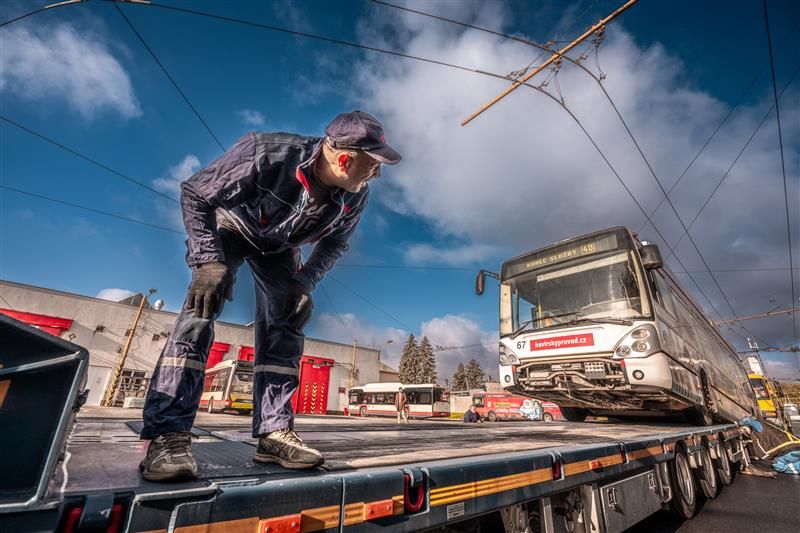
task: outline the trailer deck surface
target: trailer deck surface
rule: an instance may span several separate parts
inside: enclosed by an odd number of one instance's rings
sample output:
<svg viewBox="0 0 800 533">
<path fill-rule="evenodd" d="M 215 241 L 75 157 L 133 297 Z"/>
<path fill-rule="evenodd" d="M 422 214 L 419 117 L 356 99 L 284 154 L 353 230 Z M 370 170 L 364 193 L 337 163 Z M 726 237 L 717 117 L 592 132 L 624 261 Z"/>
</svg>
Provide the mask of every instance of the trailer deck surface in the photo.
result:
<svg viewBox="0 0 800 533">
<path fill-rule="evenodd" d="M 212 481 L 243 479 L 276 479 L 305 477 L 327 472 L 345 471 L 511 452 L 517 452 L 568 445 L 577 445 L 634 439 L 690 429 L 687 425 L 661 423 L 555 422 L 551 423 L 523 421 L 465 424 L 456 420 L 413 420 L 407 425 L 399 425 L 391 418 L 367 418 L 332 416 L 298 416 L 295 427 L 304 440 L 324 453 L 326 461 L 322 468 L 309 471 L 291 471 L 276 465 L 263 465 L 252 462 L 256 441 L 250 434 L 250 417 L 200 413 L 195 423 L 193 449 L 199 468 L 199 479 L 193 482 L 170 484 L 170 488 L 178 490 L 205 486 Z M 146 482 L 139 475 L 138 464 L 145 454 L 144 442 L 139 440 L 137 431 L 141 426 L 140 410 L 127 409 L 88 410 L 77 421 L 69 440 L 67 461 L 54 480 L 54 486 L 63 490 L 65 495 L 106 490 L 131 490 L 137 493 L 162 491 L 166 485 Z"/>
</svg>

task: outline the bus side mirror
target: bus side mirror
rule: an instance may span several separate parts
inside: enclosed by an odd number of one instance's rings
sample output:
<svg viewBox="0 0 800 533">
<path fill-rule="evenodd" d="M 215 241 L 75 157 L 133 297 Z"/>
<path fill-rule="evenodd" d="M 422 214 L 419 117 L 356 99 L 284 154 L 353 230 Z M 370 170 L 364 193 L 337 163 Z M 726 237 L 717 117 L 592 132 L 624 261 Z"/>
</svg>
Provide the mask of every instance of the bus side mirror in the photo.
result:
<svg viewBox="0 0 800 533">
<path fill-rule="evenodd" d="M 646 244 L 640 249 L 640 253 L 644 268 L 648 270 L 663 268 L 663 260 L 658 246 L 654 244 Z"/>
<path fill-rule="evenodd" d="M 485 279 L 486 275 L 487 275 L 495 279 L 500 280 L 500 275 L 496 273 L 485 270 L 480 270 L 476 278 L 475 287 L 475 291 L 477 295 L 481 295 L 484 293 L 485 285 Z"/>
</svg>

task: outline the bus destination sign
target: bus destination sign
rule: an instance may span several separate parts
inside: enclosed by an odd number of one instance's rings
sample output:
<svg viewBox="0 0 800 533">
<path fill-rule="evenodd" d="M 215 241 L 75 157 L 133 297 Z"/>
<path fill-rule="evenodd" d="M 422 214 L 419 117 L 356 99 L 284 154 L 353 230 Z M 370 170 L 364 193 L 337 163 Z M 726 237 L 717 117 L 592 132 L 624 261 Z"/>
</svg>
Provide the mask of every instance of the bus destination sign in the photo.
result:
<svg viewBox="0 0 800 533">
<path fill-rule="evenodd" d="M 511 277 L 521 273 L 588 255 L 619 249 L 617 234 L 613 233 L 587 239 L 578 239 L 574 241 L 537 252 L 506 265 L 503 274 L 503 278 Z"/>
</svg>

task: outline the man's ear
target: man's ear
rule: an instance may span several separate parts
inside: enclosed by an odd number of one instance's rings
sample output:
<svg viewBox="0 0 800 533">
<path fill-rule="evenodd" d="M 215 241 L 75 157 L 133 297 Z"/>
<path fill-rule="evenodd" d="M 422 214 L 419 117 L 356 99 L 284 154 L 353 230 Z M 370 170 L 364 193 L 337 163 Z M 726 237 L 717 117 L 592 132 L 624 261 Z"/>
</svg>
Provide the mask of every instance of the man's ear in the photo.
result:
<svg viewBox="0 0 800 533">
<path fill-rule="evenodd" d="M 351 163 L 352 159 L 348 153 L 344 152 L 339 154 L 336 159 L 338 168 L 341 171 L 346 173 L 348 170 Z"/>
</svg>

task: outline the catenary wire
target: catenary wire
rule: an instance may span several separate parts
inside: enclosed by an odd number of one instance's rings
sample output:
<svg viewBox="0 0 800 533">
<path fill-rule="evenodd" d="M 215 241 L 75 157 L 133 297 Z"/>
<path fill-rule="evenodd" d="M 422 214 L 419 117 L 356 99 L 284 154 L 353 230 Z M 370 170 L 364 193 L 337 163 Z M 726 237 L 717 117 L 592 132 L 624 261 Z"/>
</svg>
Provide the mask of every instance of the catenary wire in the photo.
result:
<svg viewBox="0 0 800 533">
<path fill-rule="evenodd" d="M 202 117 L 197 109 L 192 103 L 160 60 L 130 20 L 124 13 L 118 3 L 114 2 L 114 6 L 121 17 L 127 24 L 147 51 L 163 72 L 178 93 L 222 151 L 225 151 L 225 147 L 211 129 L 206 120 Z"/>
<path fill-rule="evenodd" d="M 47 196 L 11 187 L 4 185 L 0 185 L 0 189 L 6 190 L 12 192 L 71 207 L 106 216 L 138 224 L 152 228 L 184 236 L 185 232 L 154 224 L 124 216 L 73 203 Z"/>
<path fill-rule="evenodd" d="M 767 1 L 763 0 L 764 17 L 765 23 L 772 83 L 772 88 L 776 118 L 779 145 L 785 204 L 786 226 L 790 269 L 789 276 L 791 284 L 792 319 L 793 339 L 796 348 L 798 343 L 796 319 L 796 315 L 794 308 L 796 302 L 795 295 L 795 287 L 793 271 L 793 253 L 789 210 L 787 180 L 780 112 L 780 108 L 778 100 L 777 88 L 771 32 L 769 23 Z M 800 353 L 798 353 L 798 362 L 800 365 Z"/>
<path fill-rule="evenodd" d="M 84 160 L 123 179 L 147 190 L 174 203 L 180 203 L 175 199 L 159 191 L 136 179 L 126 175 L 121 172 L 77 151 L 62 144 L 17 122 L 0 114 L 0 119 L 30 134 L 64 150 L 79 158 Z"/>
</svg>

